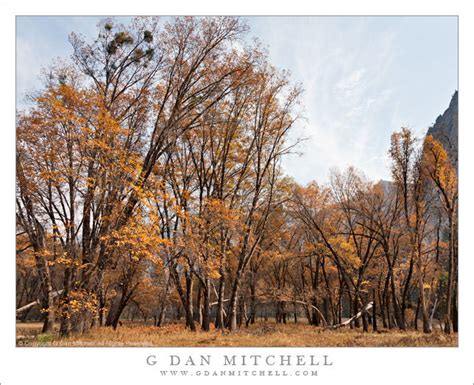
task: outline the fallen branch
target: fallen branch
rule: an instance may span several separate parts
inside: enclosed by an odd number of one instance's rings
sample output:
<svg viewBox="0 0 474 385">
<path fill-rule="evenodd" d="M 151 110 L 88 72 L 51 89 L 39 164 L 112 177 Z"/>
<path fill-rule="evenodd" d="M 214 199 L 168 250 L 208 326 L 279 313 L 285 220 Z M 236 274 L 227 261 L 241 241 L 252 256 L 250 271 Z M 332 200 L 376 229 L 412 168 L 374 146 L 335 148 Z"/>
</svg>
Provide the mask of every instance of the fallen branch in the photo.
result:
<svg viewBox="0 0 474 385">
<path fill-rule="evenodd" d="M 42 300 L 38 299 L 37 300 L 30 303 L 24 306 L 17 309 L 16 311 L 16 315 L 17 315 L 23 312 L 36 305 L 40 305 Z M 54 298 L 60 295 L 61 295 L 64 290 L 59 290 L 52 293 L 52 298 Z"/>
<path fill-rule="evenodd" d="M 373 306 L 373 302 L 371 301 L 360 311 L 355 315 L 349 319 L 339 324 L 326 327 L 326 328 L 335 329 L 342 327 L 344 327 L 348 325 L 353 321 L 361 317 L 363 313 L 368 312 Z"/>
<path fill-rule="evenodd" d="M 438 297 L 436 297 L 435 300 L 430 316 L 430 324 L 434 323 L 433 322 L 434 314 L 436 310 L 438 302 Z"/>
<path fill-rule="evenodd" d="M 218 304 L 218 302 L 213 302 L 208 305 L 210 306 L 214 306 Z M 223 304 L 225 302 L 227 302 L 231 299 L 226 299 L 222 300 Z"/>
<path fill-rule="evenodd" d="M 327 326 L 327 322 L 324 316 L 320 310 L 315 306 L 309 303 L 299 300 L 290 300 L 278 299 L 275 301 L 285 302 L 298 303 L 303 305 L 308 306 L 312 308 L 317 311 L 317 312 L 321 318 L 325 326 L 326 324 Z"/>
<path fill-rule="evenodd" d="M 295 300 L 297 301 L 287 301 L 289 302 L 293 302 L 305 305 L 310 307 L 316 310 L 322 319 L 324 323 L 324 325 L 327 325 L 327 322 L 325 318 L 319 309 L 315 306 L 311 304 L 307 303 L 303 301 Z"/>
</svg>

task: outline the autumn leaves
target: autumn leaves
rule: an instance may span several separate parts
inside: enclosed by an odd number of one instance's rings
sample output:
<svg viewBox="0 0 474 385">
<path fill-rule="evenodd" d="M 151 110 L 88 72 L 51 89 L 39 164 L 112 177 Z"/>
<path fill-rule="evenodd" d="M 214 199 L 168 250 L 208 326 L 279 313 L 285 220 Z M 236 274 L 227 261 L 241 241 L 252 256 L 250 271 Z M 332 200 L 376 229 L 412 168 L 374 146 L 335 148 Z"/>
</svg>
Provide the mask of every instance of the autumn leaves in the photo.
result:
<svg viewBox="0 0 474 385">
<path fill-rule="evenodd" d="M 258 44 L 246 45 L 241 38 L 248 28 L 237 18 L 213 18 L 177 18 L 162 24 L 155 18 L 135 18 L 128 27 L 105 19 L 98 27 L 98 36 L 91 44 L 73 33 L 70 38 L 74 53 L 71 61 L 48 71 L 43 90 L 33 97 L 33 107 L 18 113 L 17 138 L 17 208 L 19 288 L 23 294 L 18 306 L 40 297 L 45 332 L 51 332 L 54 322 L 59 321 L 61 335 L 86 332 L 94 325 L 118 326 L 121 317 L 151 317 L 157 325 L 184 316 L 187 327 L 207 331 L 212 327 L 234 329 L 273 314 L 277 322 L 287 322 L 291 313 L 297 322 L 302 313 L 311 325 L 336 324 L 374 300 L 378 313 L 362 315 L 364 331 L 381 319 L 384 327 L 410 328 L 420 316 L 426 332 L 431 331 L 434 314 L 443 314 L 447 333 L 455 329 L 457 244 L 456 235 L 457 195 L 456 173 L 441 145 L 429 136 L 419 154 L 408 129 L 392 135 L 393 182 L 374 184 L 353 169 L 333 174 L 329 187 L 312 183 L 304 188 L 282 174 L 279 162 L 295 143 L 288 143 L 288 133 L 298 118 L 299 87 L 291 85 L 287 74 L 274 68 Z"/>
<path fill-rule="evenodd" d="M 204 293 L 204 329 L 208 328 L 210 316 L 210 297 L 216 290 L 214 281 L 219 280 L 219 307 L 223 326 L 225 282 L 232 288 L 227 324 L 234 328 L 239 287 L 248 262 L 258 247 L 273 205 L 274 187 L 279 173 L 278 160 L 289 149 L 283 145 L 286 134 L 294 121 L 294 107 L 300 91 L 290 86 L 286 77 L 271 66 L 258 46 L 235 47 L 235 43 L 247 29 L 239 19 L 225 18 L 178 18 L 162 25 L 154 18 L 135 18 L 128 28 L 108 19 L 101 23 L 96 41 L 87 44 L 80 35 L 72 34 L 70 40 L 74 50 L 71 63 L 51 69 L 45 81 L 45 89 L 34 98 L 34 107 L 19 114 L 17 141 L 18 190 L 17 209 L 18 226 L 25 242 L 35 243 L 34 255 L 39 259 L 37 273 L 42 291 L 44 311 L 50 321 L 59 315 L 62 334 L 79 333 L 102 321 L 103 314 L 107 312 L 107 323 L 116 327 L 122 311 L 137 294 L 143 280 L 175 285 L 186 313 L 189 326 L 193 328 L 193 282 L 197 277 Z M 77 305 L 76 293 L 81 293 L 81 301 L 91 298 L 92 308 Z M 59 302 L 47 296 L 56 288 L 64 289 Z"/>
</svg>

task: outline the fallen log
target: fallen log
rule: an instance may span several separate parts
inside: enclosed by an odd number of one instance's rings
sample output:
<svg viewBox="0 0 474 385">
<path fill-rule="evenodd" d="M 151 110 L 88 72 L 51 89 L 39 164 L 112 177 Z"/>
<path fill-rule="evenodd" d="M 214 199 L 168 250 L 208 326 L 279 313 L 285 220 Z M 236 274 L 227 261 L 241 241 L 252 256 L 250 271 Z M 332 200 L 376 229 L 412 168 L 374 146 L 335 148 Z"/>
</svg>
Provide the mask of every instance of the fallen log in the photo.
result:
<svg viewBox="0 0 474 385">
<path fill-rule="evenodd" d="M 40 305 L 42 300 L 38 299 L 37 300 L 32 302 L 17 309 L 16 310 L 16 315 L 17 315 L 23 312 L 36 305 Z M 52 297 L 54 298 L 62 294 L 64 290 L 57 290 L 59 291 L 55 291 L 52 293 Z"/>
<path fill-rule="evenodd" d="M 326 329 L 338 329 L 336 328 L 344 327 L 348 325 L 353 321 L 361 317 L 363 313 L 368 312 L 373 306 L 373 302 L 371 301 L 362 309 L 355 315 L 349 319 L 339 324 L 335 325 L 327 326 Z"/>
</svg>

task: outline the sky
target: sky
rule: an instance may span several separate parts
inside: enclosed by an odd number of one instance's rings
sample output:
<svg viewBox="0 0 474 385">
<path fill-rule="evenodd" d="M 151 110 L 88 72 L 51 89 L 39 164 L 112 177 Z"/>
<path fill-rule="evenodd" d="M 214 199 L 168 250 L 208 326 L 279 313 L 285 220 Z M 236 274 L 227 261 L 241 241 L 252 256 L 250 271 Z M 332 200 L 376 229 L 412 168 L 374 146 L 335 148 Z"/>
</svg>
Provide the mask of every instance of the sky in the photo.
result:
<svg viewBox="0 0 474 385">
<path fill-rule="evenodd" d="M 405 16 L 369 17 L 301 17 L 244 17 L 250 28 L 247 39 L 258 38 L 268 51 L 271 63 L 278 68 L 288 70 L 293 83 L 301 83 L 304 90 L 301 101 L 304 119 L 297 122 L 289 137 L 289 141 L 306 138 L 297 148 L 297 153 L 287 156 L 282 163 L 284 171 L 300 183 L 305 184 L 313 180 L 323 183 L 328 181 L 332 169 L 342 170 L 351 165 L 361 170 L 371 180 L 390 179 L 390 165 L 388 154 L 391 133 L 403 127 L 410 127 L 418 136 L 422 136 L 448 106 L 452 95 L 458 88 L 458 69 L 457 18 L 444 16 L 414 17 Z M 40 75 L 42 68 L 46 68 L 57 58 L 67 58 L 73 53 L 67 37 L 73 30 L 93 39 L 96 35 L 96 25 L 100 17 L 17 17 L 17 108 L 26 106 L 25 95 L 41 88 Z"/>
</svg>

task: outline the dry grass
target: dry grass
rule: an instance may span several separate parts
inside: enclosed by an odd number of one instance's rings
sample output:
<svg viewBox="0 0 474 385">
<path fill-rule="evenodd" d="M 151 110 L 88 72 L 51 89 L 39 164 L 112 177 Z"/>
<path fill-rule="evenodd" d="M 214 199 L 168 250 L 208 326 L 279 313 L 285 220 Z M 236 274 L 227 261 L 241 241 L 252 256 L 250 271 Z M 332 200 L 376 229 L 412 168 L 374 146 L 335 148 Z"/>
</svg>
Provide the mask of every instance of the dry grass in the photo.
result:
<svg viewBox="0 0 474 385">
<path fill-rule="evenodd" d="M 456 347 L 458 343 L 458 334 L 446 335 L 438 331 L 428 335 L 414 331 L 401 332 L 397 331 L 383 331 L 375 333 L 364 333 L 360 330 L 343 329 L 335 330 L 327 330 L 304 324 L 279 324 L 261 322 L 233 333 L 214 330 L 207 332 L 193 332 L 186 330 L 182 324 L 172 324 L 160 328 L 139 324 L 124 324 L 115 331 L 110 328 L 103 327 L 95 329 L 84 335 L 65 338 L 61 338 L 56 334 L 47 335 L 41 334 L 41 323 L 17 324 L 17 346 L 95 347 L 143 347 L 147 346 L 174 347 L 186 346 L 199 347 L 221 347 L 225 346 L 236 347 L 367 347 Z"/>
</svg>

